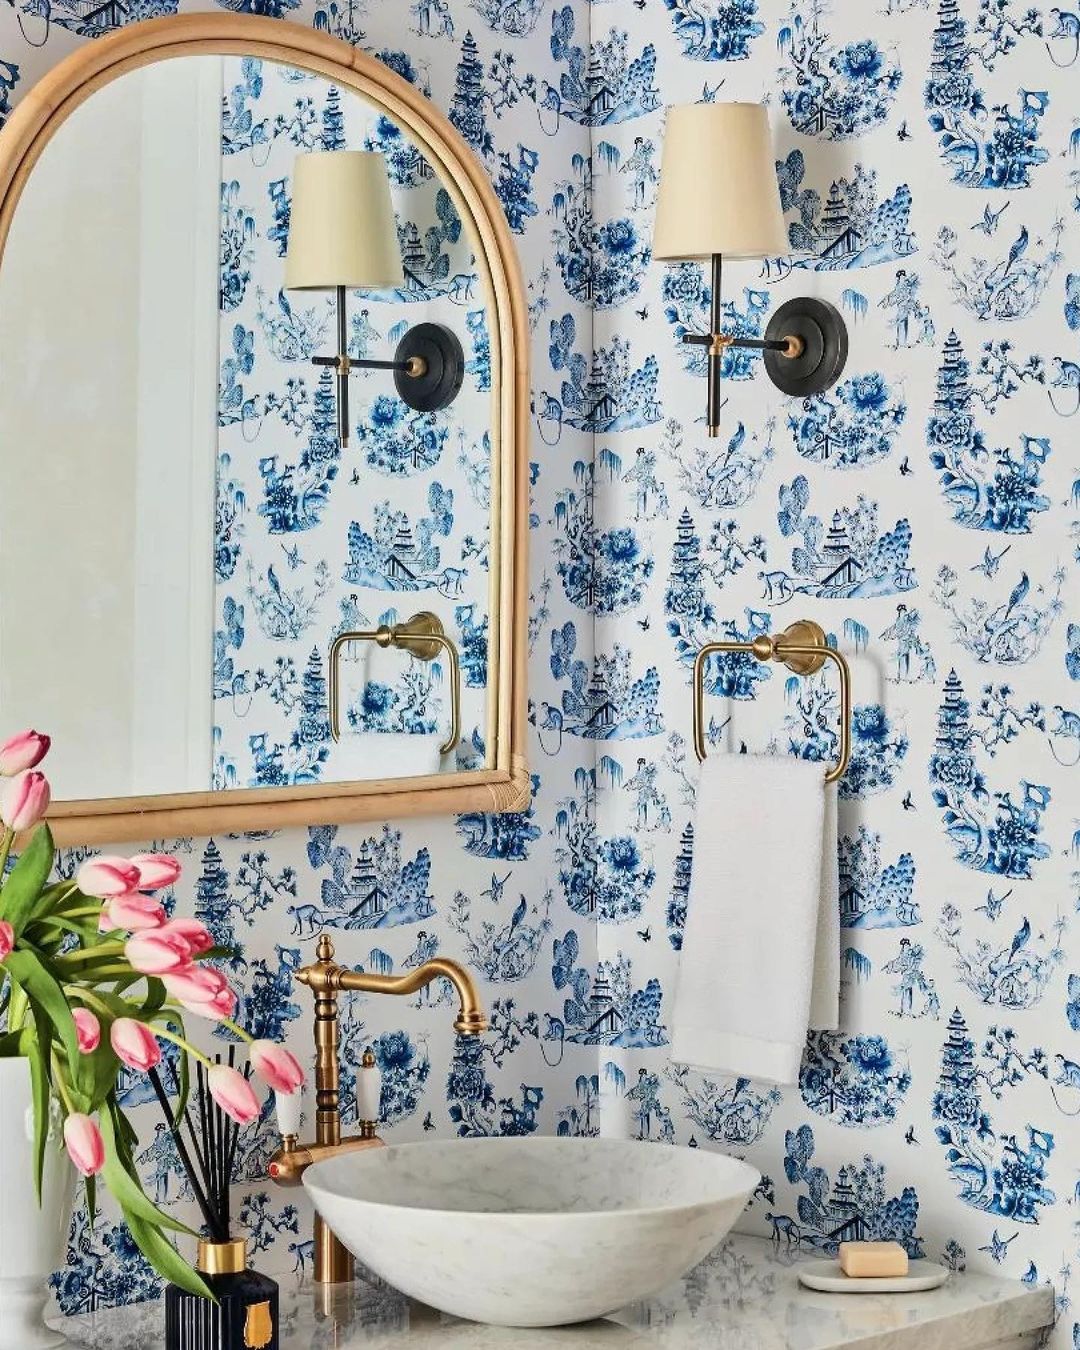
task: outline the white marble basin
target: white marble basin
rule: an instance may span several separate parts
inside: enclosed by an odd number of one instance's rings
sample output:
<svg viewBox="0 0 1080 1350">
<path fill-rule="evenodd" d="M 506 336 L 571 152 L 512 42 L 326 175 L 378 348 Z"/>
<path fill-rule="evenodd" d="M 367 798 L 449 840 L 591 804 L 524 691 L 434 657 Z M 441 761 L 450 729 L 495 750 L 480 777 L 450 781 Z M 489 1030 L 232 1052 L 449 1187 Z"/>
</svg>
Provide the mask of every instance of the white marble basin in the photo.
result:
<svg viewBox="0 0 1080 1350">
<path fill-rule="evenodd" d="M 718 1153 L 631 1141 L 535 1137 L 482 1139 L 396 1145 L 326 1161 L 307 1169 L 303 1182 L 322 1218 L 362 1263 L 391 1284 L 420 1301 L 457 1316 L 504 1326 L 555 1326 L 594 1318 L 653 1294 L 694 1266 L 729 1232 L 761 1176 L 747 1164 Z"/>
</svg>

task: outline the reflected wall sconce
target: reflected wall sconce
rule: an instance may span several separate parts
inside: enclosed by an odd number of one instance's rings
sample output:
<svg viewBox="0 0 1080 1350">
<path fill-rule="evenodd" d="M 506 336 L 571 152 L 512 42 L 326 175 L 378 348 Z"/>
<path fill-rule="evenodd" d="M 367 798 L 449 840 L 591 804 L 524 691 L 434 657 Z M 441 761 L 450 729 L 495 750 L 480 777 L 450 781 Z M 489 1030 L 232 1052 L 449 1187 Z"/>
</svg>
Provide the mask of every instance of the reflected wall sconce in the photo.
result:
<svg viewBox="0 0 1080 1350">
<path fill-rule="evenodd" d="M 348 355 L 347 291 L 351 289 L 380 289 L 404 286 L 404 274 L 385 161 L 381 153 L 362 151 L 327 151 L 298 154 L 295 158 L 284 285 L 287 290 L 336 290 L 337 355 L 313 357 L 314 365 L 333 368 L 337 376 L 337 407 L 339 438 L 343 448 L 349 441 L 349 376 L 352 369 L 393 370 L 396 392 L 409 407 L 422 412 L 438 411 L 452 404 L 462 385 L 465 364 L 462 346 L 452 330 L 438 323 L 421 323 L 409 328 L 399 341 L 392 360 L 360 359 Z"/>
<path fill-rule="evenodd" d="M 846 326 L 840 313 L 829 303 L 809 296 L 787 301 L 772 315 L 763 340 L 733 336 L 722 333 L 721 292 L 723 258 L 752 259 L 787 255 L 790 251 L 775 169 L 775 161 L 766 108 L 761 104 L 728 102 L 681 105 L 668 109 L 654 232 L 653 257 L 669 261 L 711 260 L 711 309 L 709 334 L 687 334 L 682 341 L 708 347 L 708 435 L 719 435 L 722 357 L 728 348 L 760 349 L 771 381 L 785 394 L 804 398 L 821 392 L 838 380 L 846 362 L 848 343 Z"/>
</svg>

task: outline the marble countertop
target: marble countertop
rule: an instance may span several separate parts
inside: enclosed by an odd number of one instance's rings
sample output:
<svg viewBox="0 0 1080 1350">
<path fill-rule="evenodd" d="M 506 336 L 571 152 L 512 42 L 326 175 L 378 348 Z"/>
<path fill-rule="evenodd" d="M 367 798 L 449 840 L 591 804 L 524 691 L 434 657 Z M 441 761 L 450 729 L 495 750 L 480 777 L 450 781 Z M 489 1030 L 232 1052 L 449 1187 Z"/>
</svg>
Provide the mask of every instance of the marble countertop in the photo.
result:
<svg viewBox="0 0 1080 1350">
<path fill-rule="evenodd" d="M 648 1346 L 671 1350 L 828 1350 L 855 1346 L 862 1350 L 981 1350 L 1007 1341 L 1018 1349 L 1036 1342 L 1033 1333 L 1053 1321 L 1053 1291 L 1048 1287 L 1030 1289 L 1018 1283 L 970 1273 L 951 1276 L 945 1286 L 930 1293 L 898 1295 L 827 1295 L 801 1289 L 796 1280 L 797 1257 L 760 1238 L 733 1235 L 685 1278 L 648 1302 L 634 1304 L 605 1319 L 569 1328 L 517 1330 L 457 1321 L 408 1300 L 389 1287 L 363 1281 L 319 1290 L 288 1277 L 281 1280 L 281 1350 L 507 1350 L 620 1350 Z M 163 1344 L 161 1303 L 147 1303 L 52 1322 L 73 1344 L 101 1350 L 160 1350 Z"/>
</svg>

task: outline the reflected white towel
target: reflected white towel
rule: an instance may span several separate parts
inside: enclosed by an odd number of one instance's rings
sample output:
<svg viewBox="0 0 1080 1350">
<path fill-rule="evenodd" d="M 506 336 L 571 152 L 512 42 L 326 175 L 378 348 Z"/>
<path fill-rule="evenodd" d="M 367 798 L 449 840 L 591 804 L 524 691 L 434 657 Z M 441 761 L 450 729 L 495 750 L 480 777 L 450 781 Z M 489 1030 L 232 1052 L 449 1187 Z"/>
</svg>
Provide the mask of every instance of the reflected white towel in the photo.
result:
<svg viewBox="0 0 1080 1350">
<path fill-rule="evenodd" d="M 720 754 L 706 759 L 698 784 L 692 878 L 673 1018 L 672 1059 L 696 1068 L 780 1083 L 795 1083 L 808 1029 L 836 1029 L 839 1017 L 840 945 L 835 786 L 824 784 L 824 765 L 792 758 Z"/>
<path fill-rule="evenodd" d="M 440 773 L 441 767 L 440 745 L 443 738 L 437 734 L 410 734 L 395 732 L 350 734 L 346 732 L 338 743 L 332 747 L 324 779 L 335 781 L 364 781 L 376 779 L 420 776 Z"/>
</svg>

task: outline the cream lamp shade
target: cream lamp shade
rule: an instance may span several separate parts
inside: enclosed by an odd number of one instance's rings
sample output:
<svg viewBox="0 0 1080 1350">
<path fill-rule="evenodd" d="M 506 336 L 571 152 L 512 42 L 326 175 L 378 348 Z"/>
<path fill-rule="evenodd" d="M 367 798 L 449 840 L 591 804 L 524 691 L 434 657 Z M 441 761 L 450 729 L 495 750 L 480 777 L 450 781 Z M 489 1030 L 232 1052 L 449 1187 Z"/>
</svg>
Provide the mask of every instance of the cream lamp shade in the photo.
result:
<svg viewBox="0 0 1080 1350">
<path fill-rule="evenodd" d="M 286 289 L 377 288 L 403 285 L 402 262 L 385 161 L 380 153 L 363 151 L 328 151 L 297 154 L 294 166 L 288 242 L 285 266 Z"/>
<path fill-rule="evenodd" d="M 673 261 L 699 259 L 718 254 L 730 259 L 780 256 L 791 252 L 781 205 L 767 111 L 762 104 L 725 102 L 673 106 L 668 110 L 653 240 L 653 257 Z"/>
</svg>

